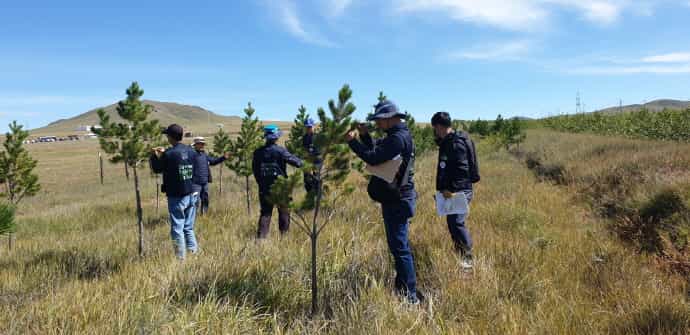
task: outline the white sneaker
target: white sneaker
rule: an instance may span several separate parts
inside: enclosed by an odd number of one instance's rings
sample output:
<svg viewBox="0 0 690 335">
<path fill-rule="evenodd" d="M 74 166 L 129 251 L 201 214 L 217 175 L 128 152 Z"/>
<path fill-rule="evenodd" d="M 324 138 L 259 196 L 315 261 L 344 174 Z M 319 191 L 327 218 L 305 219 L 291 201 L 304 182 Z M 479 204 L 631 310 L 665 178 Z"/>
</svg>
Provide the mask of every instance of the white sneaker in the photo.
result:
<svg viewBox="0 0 690 335">
<path fill-rule="evenodd" d="M 470 256 L 463 256 L 460 262 L 460 267 L 462 271 L 468 272 L 473 270 L 474 263 L 472 257 Z"/>
</svg>

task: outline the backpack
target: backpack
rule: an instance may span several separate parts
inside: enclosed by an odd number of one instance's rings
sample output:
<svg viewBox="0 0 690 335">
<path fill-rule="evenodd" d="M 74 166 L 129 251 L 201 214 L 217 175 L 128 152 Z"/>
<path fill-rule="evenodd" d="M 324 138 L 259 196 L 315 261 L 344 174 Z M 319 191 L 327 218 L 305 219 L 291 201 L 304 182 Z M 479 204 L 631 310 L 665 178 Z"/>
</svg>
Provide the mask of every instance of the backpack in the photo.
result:
<svg viewBox="0 0 690 335">
<path fill-rule="evenodd" d="M 260 173 L 262 184 L 267 185 L 272 185 L 277 180 L 279 176 L 283 175 L 281 167 L 275 162 L 262 162 L 260 168 Z"/>
<path fill-rule="evenodd" d="M 477 158 L 475 145 L 467 133 L 463 132 L 459 132 L 458 136 L 464 143 L 468 153 L 469 173 L 470 180 L 473 184 L 478 183 L 481 179 L 479 172 L 478 160 Z"/>
</svg>

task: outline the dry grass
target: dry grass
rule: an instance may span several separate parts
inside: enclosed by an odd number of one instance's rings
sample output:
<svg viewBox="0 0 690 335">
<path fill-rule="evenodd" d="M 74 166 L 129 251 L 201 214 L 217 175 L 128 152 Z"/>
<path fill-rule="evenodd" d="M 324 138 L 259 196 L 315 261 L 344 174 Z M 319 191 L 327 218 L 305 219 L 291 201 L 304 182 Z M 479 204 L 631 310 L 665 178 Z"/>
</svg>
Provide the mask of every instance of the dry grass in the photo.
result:
<svg viewBox="0 0 690 335">
<path fill-rule="evenodd" d="M 148 257 L 137 259 L 132 185 L 126 183 L 120 167 L 109 167 L 106 187 L 98 185 L 96 145 L 64 143 L 59 151 L 36 149 L 47 194 L 29 201 L 22 211 L 16 249 L 9 255 L 3 247 L 0 263 L 0 334 L 79 334 L 196 333 L 260 334 L 264 333 L 405 334 L 686 334 L 690 328 L 690 310 L 685 282 L 655 269 L 651 258 L 630 251 L 607 233 L 606 225 L 573 201 L 568 189 L 541 182 L 519 162 L 507 154 L 482 152 L 483 181 L 478 188 L 470 223 L 477 247 L 477 266 L 473 277 L 461 274 L 443 219 L 436 217 L 432 202 L 435 156 L 419 159 L 416 178 L 420 197 L 411 232 L 421 289 L 432 299 L 420 308 L 406 307 L 393 293 L 393 270 L 385 242 L 379 209 L 366 198 L 363 178 L 357 192 L 342 201 L 341 211 L 319 241 L 322 314 L 312 321 L 309 317 L 309 240 L 296 229 L 281 241 L 274 225 L 271 240 L 257 244 L 254 240 L 256 216 L 248 216 L 243 205 L 241 183 L 228 176 L 224 195 L 219 197 L 214 186 L 211 215 L 198 221 L 197 231 L 204 254 L 181 263 L 173 259 L 167 224 L 153 217 L 154 183 L 147 177 L 144 182 L 145 214 L 151 219 L 146 232 Z"/>
</svg>

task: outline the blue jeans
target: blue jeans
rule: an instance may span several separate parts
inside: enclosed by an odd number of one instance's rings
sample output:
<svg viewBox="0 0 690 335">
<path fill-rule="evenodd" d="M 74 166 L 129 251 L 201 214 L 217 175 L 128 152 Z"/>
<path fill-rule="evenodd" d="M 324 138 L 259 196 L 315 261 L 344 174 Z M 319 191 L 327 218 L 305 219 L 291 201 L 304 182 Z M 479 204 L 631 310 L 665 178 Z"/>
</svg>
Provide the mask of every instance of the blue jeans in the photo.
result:
<svg viewBox="0 0 690 335">
<path fill-rule="evenodd" d="M 415 199 L 404 199 L 399 202 L 388 204 L 382 204 L 382 211 L 384 222 L 388 246 L 391 253 L 394 259 L 396 273 L 395 284 L 396 289 L 403 294 L 409 297 L 416 297 L 416 277 L 414 261 L 408 238 L 409 220 L 414 216 L 416 203 Z"/>
<path fill-rule="evenodd" d="M 170 216 L 171 230 L 171 237 L 173 242 L 175 253 L 178 258 L 183 259 L 187 250 L 193 253 L 197 251 L 198 247 L 194 231 L 194 227 L 196 215 L 196 204 L 198 200 L 198 194 L 194 193 L 181 197 L 168 197 L 168 208 Z"/>
<path fill-rule="evenodd" d="M 466 215 L 455 215 L 447 215 L 447 225 L 455 247 L 456 251 L 463 255 L 471 255 L 472 253 L 473 243 L 469 231 L 466 226 Z M 473 194 L 473 190 L 463 190 L 468 200 L 468 204 L 472 200 Z"/>
<path fill-rule="evenodd" d="M 201 215 L 208 213 L 209 205 L 210 201 L 209 200 L 209 184 L 208 183 L 204 184 L 193 184 L 192 188 L 193 192 L 198 192 L 199 196 L 198 195 L 196 205 L 197 207 L 197 212 Z"/>
</svg>

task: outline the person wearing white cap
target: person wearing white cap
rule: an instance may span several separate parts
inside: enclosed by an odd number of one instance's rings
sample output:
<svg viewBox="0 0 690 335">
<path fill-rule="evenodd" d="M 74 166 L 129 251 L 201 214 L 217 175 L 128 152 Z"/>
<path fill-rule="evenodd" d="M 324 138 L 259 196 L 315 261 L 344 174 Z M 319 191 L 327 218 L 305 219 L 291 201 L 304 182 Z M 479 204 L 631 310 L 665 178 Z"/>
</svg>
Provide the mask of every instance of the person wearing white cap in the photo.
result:
<svg viewBox="0 0 690 335">
<path fill-rule="evenodd" d="M 222 163 L 231 156 L 226 152 L 224 156 L 218 157 L 209 156 L 205 150 L 206 142 L 204 137 L 197 137 L 193 139 L 193 146 L 197 154 L 194 158 L 193 179 L 193 191 L 199 193 L 199 199 L 197 202 L 197 212 L 204 216 L 208 211 L 210 201 L 209 196 L 209 183 L 212 183 L 212 175 L 209 166 L 214 166 Z"/>
</svg>

